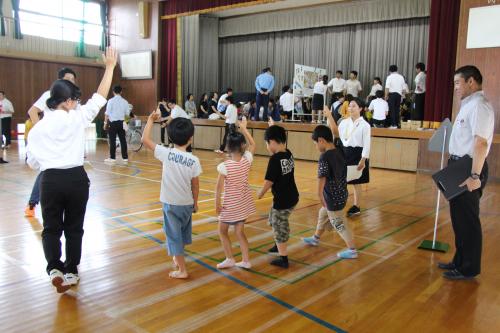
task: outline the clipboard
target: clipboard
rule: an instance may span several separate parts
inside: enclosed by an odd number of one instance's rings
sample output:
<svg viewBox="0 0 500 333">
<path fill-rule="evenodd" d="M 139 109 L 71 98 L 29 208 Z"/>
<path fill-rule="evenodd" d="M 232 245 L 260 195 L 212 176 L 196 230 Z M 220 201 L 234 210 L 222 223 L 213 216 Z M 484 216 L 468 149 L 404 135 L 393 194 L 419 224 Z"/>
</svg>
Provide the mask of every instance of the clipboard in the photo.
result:
<svg viewBox="0 0 500 333">
<path fill-rule="evenodd" d="M 459 185 L 465 181 L 470 175 L 472 167 L 472 159 L 467 154 L 465 156 L 455 161 L 436 173 L 432 175 L 432 177 L 438 188 L 443 194 L 448 201 L 462 194 L 468 190 L 466 186 L 460 187 Z"/>
</svg>

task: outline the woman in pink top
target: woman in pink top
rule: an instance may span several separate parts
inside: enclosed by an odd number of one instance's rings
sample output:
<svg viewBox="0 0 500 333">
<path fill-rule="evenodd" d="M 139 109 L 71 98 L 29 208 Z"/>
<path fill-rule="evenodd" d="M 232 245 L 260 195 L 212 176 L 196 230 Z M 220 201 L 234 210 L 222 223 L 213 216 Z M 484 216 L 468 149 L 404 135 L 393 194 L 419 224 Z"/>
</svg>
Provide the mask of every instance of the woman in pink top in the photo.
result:
<svg viewBox="0 0 500 333">
<path fill-rule="evenodd" d="M 230 154 L 230 159 L 218 165 L 217 169 L 219 173 L 217 181 L 216 192 L 216 211 L 219 216 L 219 233 L 226 257 L 224 261 L 216 265 L 220 269 L 236 266 L 247 269 L 251 268 L 249 257 L 249 251 L 248 242 L 244 232 L 244 222 L 248 217 L 256 212 L 255 204 L 248 181 L 249 173 L 253 159 L 253 154 L 255 150 L 255 143 L 251 135 L 247 129 L 247 121 L 244 116 L 240 124 L 240 132 L 233 132 L 228 135 L 227 148 Z M 231 225 L 235 226 L 235 232 L 240 245 L 243 261 L 236 263 L 232 252 L 231 242 L 228 232 Z M 221 195 L 224 190 L 224 199 L 221 203 Z"/>
</svg>

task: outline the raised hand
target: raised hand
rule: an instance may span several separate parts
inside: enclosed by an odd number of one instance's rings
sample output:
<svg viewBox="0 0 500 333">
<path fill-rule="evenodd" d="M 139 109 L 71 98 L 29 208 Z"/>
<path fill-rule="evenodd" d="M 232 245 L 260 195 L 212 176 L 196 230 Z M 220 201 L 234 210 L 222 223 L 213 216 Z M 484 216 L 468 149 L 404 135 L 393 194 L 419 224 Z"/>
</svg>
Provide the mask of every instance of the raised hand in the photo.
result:
<svg viewBox="0 0 500 333">
<path fill-rule="evenodd" d="M 271 118 L 273 117 L 269 117 L 268 119 L 268 123 L 269 127 L 275 125 L 275 123 L 273 119 Z"/>
<path fill-rule="evenodd" d="M 244 115 L 239 123 L 239 127 L 242 129 L 246 129 L 245 130 L 247 129 L 247 124 L 248 122 L 246 117 Z"/>
<path fill-rule="evenodd" d="M 110 67 L 114 68 L 116 66 L 118 54 L 116 50 L 115 49 L 111 47 L 107 47 L 105 53 L 106 54 L 102 54 L 102 60 L 106 67 Z"/>
<path fill-rule="evenodd" d="M 158 120 L 160 118 L 159 109 L 156 109 L 158 110 L 154 110 L 149 116 L 149 120 L 150 119 L 154 122 Z"/>
<path fill-rule="evenodd" d="M 325 105 L 323 109 L 323 113 L 325 117 L 329 117 L 332 116 L 332 112 L 329 108 L 329 107 Z"/>
</svg>

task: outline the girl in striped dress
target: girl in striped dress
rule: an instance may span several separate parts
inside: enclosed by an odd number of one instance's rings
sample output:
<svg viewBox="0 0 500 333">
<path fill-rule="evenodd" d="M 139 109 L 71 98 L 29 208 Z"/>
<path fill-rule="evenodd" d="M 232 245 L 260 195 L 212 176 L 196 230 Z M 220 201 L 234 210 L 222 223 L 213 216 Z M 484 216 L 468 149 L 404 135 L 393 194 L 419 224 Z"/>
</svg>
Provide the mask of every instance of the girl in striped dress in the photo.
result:
<svg viewBox="0 0 500 333">
<path fill-rule="evenodd" d="M 249 184 L 248 179 L 255 149 L 255 143 L 251 135 L 247 129 L 247 121 L 245 116 L 239 124 L 240 128 L 240 132 L 232 132 L 228 135 L 227 142 L 227 148 L 231 158 L 218 165 L 217 170 L 219 174 L 218 176 L 216 190 L 216 211 L 219 216 L 219 225 L 218 229 L 220 238 L 223 246 L 226 259 L 217 265 L 218 269 L 230 268 L 235 266 L 248 269 L 252 267 L 249 260 L 249 248 L 247 239 L 244 233 L 244 222 L 248 217 L 256 212 L 255 204 Z M 240 245 L 243 261 L 236 263 L 232 252 L 232 247 L 228 232 L 230 226 L 234 226 L 236 235 Z M 221 195 L 224 190 L 224 199 L 222 203 L 221 199 Z"/>
</svg>

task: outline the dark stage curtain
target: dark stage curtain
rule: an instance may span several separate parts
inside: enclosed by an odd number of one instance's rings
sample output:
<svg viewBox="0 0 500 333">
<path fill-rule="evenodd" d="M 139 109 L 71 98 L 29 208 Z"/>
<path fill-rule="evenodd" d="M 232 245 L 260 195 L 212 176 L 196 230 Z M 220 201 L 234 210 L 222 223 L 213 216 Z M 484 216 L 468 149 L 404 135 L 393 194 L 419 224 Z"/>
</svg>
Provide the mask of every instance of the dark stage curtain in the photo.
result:
<svg viewBox="0 0 500 333">
<path fill-rule="evenodd" d="M 161 20 L 162 28 L 161 57 L 160 80 L 160 97 L 170 99 L 176 99 L 177 81 L 177 19 Z"/>
<path fill-rule="evenodd" d="M 455 68 L 458 31 L 458 26 L 460 11 L 460 1 L 452 0 L 431 1 L 427 71 L 426 94 L 424 117 L 424 127 L 436 128 L 444 118 L 451 118 L 453 103 L 453 75 Z"/>
</svg>

